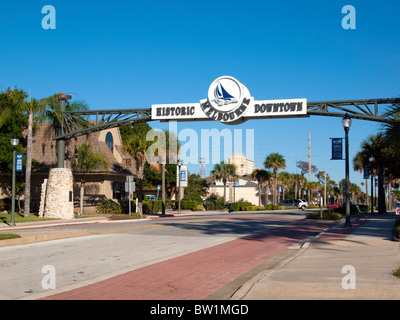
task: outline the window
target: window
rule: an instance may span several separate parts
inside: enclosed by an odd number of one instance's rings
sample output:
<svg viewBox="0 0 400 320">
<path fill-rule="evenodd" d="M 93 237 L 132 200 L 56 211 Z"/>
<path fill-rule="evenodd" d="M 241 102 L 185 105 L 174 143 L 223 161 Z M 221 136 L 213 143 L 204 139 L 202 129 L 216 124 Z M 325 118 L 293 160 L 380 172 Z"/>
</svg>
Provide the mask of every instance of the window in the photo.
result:
<svg viewBox="0 0 400 320">
<path fill-rule="evenodd" d="M 110 150 L 113 151 L 113 138 L 111 133 L 109 131 L 106 135 L 105 142 Z"/>
</svg>

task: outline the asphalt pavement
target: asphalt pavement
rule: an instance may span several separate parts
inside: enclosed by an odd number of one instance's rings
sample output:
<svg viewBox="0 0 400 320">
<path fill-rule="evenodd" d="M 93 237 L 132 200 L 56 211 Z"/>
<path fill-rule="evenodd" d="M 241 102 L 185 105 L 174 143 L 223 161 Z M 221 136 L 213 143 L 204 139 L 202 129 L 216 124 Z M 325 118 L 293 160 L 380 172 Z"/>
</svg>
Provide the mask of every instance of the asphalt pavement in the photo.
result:
<svg viewBox="0 0 400 320">
<path fill-rule="evenodd" d="M 367 220 L 353 220 L 353 228 L 344 228 L 342 223 L 335 224 L 323 229 L 315 235 L 274 251 L 272 255 L 265 255 L 266 259 L 259 259 L 252 267 L 250 271 L 235 274 L 236 279 L 221 287 L 212 294 L 195 299 L 247 300 L 298 299 L 304 300 L 313 299 L 329 300 L 334 299 L 371 299 L 375 300 L 384 299 L 400 299 L 400 280 L 391 274 L 400 264 L 400 249 L 399 242 L 392 241 L 392 230 L 395 217 L 394 211 L 383 215 L 369 216 Z M 22 244 L 84 235 L 89 233 L 83 229 L 69 230 L 49 228 L 45 234 L 38 228 L 45 226 L 57 226 L 69 224 L 102 223 L 111 222 L 104 218 L 85 218 L 65 221 L 49 221 L 26 223 L 22 223 L 14 227 L 5 225 L 0 226 L 0 232 L 17 233 L 21 234 L 23 238 L 0 241 L 0 246 Z M 265 237 L 264 243 L 271 241 Z M 271 248 L 277 245 L 271 243 Z"/>
</svg>

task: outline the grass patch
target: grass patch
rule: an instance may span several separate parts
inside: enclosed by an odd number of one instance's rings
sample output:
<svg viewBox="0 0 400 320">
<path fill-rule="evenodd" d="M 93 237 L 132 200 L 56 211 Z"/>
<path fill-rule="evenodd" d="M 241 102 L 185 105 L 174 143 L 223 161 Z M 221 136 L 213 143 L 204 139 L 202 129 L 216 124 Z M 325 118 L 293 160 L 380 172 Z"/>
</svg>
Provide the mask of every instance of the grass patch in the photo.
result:
<svg viewBox="0 0 400 320">
<path fill-rule="evenodd" d="M 141 219 L 141 216 L 137 213 L 132 213 L 132 215 L 124 214 L 113 214 L 109 216 L 109 220 L 118 220 L 135 219 Z"/>
<path fill-rule="evenodd" d="M 323 210 L 322 214 L 322 218 L 320 212 L 315 212 L 309 213 L 306 215 L 306 219 L 323 220 L 340 220 L 343 216 L 340 214 L 336 212 L 332 212 L 334 211 L 329 209 L 327 210 Z"/>
<path fill-rule="evenodd" d="M 1 234 L 0 235 L 0 240 L 5 240 L 9 239 L 20 238 L 21 236 L 17 234 L 5 233 Z"/>
<path fill-rule="evenodd" d="M 141 218 L 139 214 L 137 213 L 132 213 L 131 217 L 129 214 L 89 214 L 79 215 L 81 216 L 75 215 L 75 219 L 88 218 L 101 217 L 105 217 L 109 219 L 110 220 L 116 220 L 135 219 L 139 219 Z"/>
<path fill-rule="evenodd" d="M 37 214 L 30 213 L 30 217 L 26 218 L 24 216 L 17 213 L 15 213 L 15 221 L 16 223 L 27 222 L 32 222 L 50 220 L 58 220 L 54 218 L 38 217 Z M 12 223 L 11 222 L 11 214 L 4 213 L 0 213 L 0 223 L 2 222 L 8 224 Z"/>
</svg>

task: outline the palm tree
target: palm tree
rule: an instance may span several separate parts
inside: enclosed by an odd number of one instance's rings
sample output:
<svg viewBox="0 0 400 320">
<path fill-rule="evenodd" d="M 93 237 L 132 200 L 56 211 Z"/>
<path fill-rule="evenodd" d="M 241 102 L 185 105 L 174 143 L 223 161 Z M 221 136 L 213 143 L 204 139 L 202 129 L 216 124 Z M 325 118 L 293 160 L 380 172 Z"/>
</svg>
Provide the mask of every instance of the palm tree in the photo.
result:
<svg viewBox="0 0 400 320">
<path fill-rule="evenodd" d="M 353 168 L 356 172 L 357 171 L 362 174 L 364 170 L 365 167 L 369 167 L 369 160 L 366 159 L 360 151 L 359 150 L 353 159 Z M 368 179 L 365 179 L 366 199 L 366 203 L 369 204 L 369 200 L 368 183 Z"/>
<path fill-rule="evenodd" d="M 233 201 L 233 191 L 235 182 L 238 181 L 238 177 L 239 177 L 236 173 L 236 168 L 233 164 L 232 166 L 234 167 L 231 167 L 229 177 L 228 175 L 229 187 L 229 202 L 232 203 Z"/>
<path fill-rule="evenodd" d="M 288 172 L 284 171 L 279 174 L 278 178 L 281 182 L 282 186 L 282 200 L 285 200 L 285 194 L 287 188 L 288 190 L 290 186 L 293 185 L 294 181 L 294 179 L 293 175 Z"/>
<path fill-rule="evenodd" d="M 273 169 L 274 177 L 274 186 L 273 201 L 273 205 L 276 205 L 277 191 L 277 186 L 278 170 L 281 169 L 285 169 L 286 167 L 286 163 L 284 158 L 281 154 L 277 153 L 272 153 L 267 156 L 265 161 L 264 164 L 265 168 L 271 168 Z"/>
<path fill-rule="evenodd" d="M 109 166 L 108 160 L 101 152 L 97 152 L 93 151 L 92 146 L 88 144 L 83 144 L 78 148 L 77 159 L 72 162 L 72 165 L 74 169 L 82 174 L 81 186 L 80 191 L 80 214 L 83 214 L 83 204 L 84 192 L 85 178 L 85 174 L 98 170 L 103 170 L 107 175 L 108 171 L 108 164 Z"/>
<path fill-rule="evenodd" d="M 180 144 L 177 141 L 177 139 L 173 132 L 168 130 L 164 130 L 166 141 L 165 148 L 164 153 L 165 151 L 165 156 L 166 162 L 162 161 L 161 165 L 162 179 L 162 213 L 164 216 L 165 212 L 165 206 L 166 186 L 165 179 L 166 167 L 167 159 L 174 160 L 171 162 L 176 163 L 177 161 L 177 157 L 179 153 Z M 171 149 L 170 146 L 170 142 L 172 141 L 176 142 L 176 151 L 171 145 Z M 169 153 L 172 151 L 174 153 Z"/>
<path fill-rule="evenodd" d="M 371 173 L 378 176 L 378 213 L 385 213 L 386 211 L 385 195 L 384 184 L 384 178 L 387 177 L 387 178 L 391 176 L 393 166 L 396 166 L 396 161 L 394 157 L 394 152 L 383 133 L 379 133 L 376 135 L 370 135 L 367 139 L 362 142 L 361 147 L 361 157 L 363 162 L 363 166 L 368 166 L 373 169 Z M 373 157 L 375 159 L 373 162 L 369 162 L 369 157 Z"/>
<path fill-rule="evenodd" d="M 299 198 L 300 199 L 302 198 L 301 189 L 303 187 L 306 180 L 306 179 L 303 175 L 299 174 L 295 173 L 297 174 L 293 174 L 295 190 L 295 197 Z"/>
<path fill-rule="evenodd" d="M 268 182 L 270 175 L 270 174 L 267 170 L 261 169 L 254 169 L 250 176 L 250 179 L 254 181 L 257 181 L 258 185 L 259 205 L 260 207 L 261 205 L 261 191 L 264 185 Z"/>
<path fill-rule="evenodd" d="M 144 168 L 147 158 L 146 152 L 148 148 L 152 143 L 146 140 L 145 135 L 131 135 L 124 143 L 124 147 L 126 151 L 127 151 L 132 155 L 135 160 L 136 164 L 136 173 L 138 181 L 138 213 L 142 216 L 143 211 L 142 210 L 142 184 L 144 176 Z"/>
<path fill-rule="evenodd" d="M 232 164 L 228 164 L 223 161 L 219 164 L 215 164 L 214 168 L 211 172 L 212 175 L 215 180 L 222 180 L 222 181 L 224 185 L 224 205 L 226 202 L 226 185 L 229 180 L 233 176 L 236 174 L 236 167 Z"/>
</svg>

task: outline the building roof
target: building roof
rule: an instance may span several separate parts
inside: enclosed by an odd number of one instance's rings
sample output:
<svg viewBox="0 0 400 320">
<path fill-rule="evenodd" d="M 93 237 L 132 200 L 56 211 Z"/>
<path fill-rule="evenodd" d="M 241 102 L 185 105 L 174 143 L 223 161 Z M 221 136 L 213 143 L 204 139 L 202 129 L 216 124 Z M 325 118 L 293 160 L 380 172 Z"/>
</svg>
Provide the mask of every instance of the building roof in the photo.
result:
<svg viewBox="0 0 400 320">
<path fill-rule="evenodd" d="M 256 181 L 252 181 L 248 176 L 243 176 L 238 179 L 239 185 L 238 187 L 247 187 L 258 188 L 258 185 Z M 214 178 L 210 176 L 210 177 L 205 178 L 210 187 L 223 187 L 223 185 L 222 180 L 218 181 L 218 179 L 216 182 Z"/>
<path fill-rule="evenodd" d="M 136 170 L 135 161 L 130 154 L 123 150 L 122 144 L 118 128 L 114 128 L 92 133 L 86 136 L 81 136 L 67 140 L 65 158 L 67 168 L 71 168 L 71 161 L 76 154 L 79 147 L 83 144 L 90 143 L 94 152 L 101 152 L 108 160 L 109 164 L 108 173 L 119 173 L 131 175 L 136 175 Z M 32 158 L 34 159 L 33 172 L 47 172 L 52 168 L 57 167 L 57 142 L 52 139 L 53 132 L 52 127 L 52 123 L 46 122 L 40 125 L 34 132 L 32 142 Z M 103 138 L 107 132 L 111 132 L 114 142 L 113 150 L 110 149 Z M 102 172 L 94 170 L 93 172 Z"/>
</svg>

